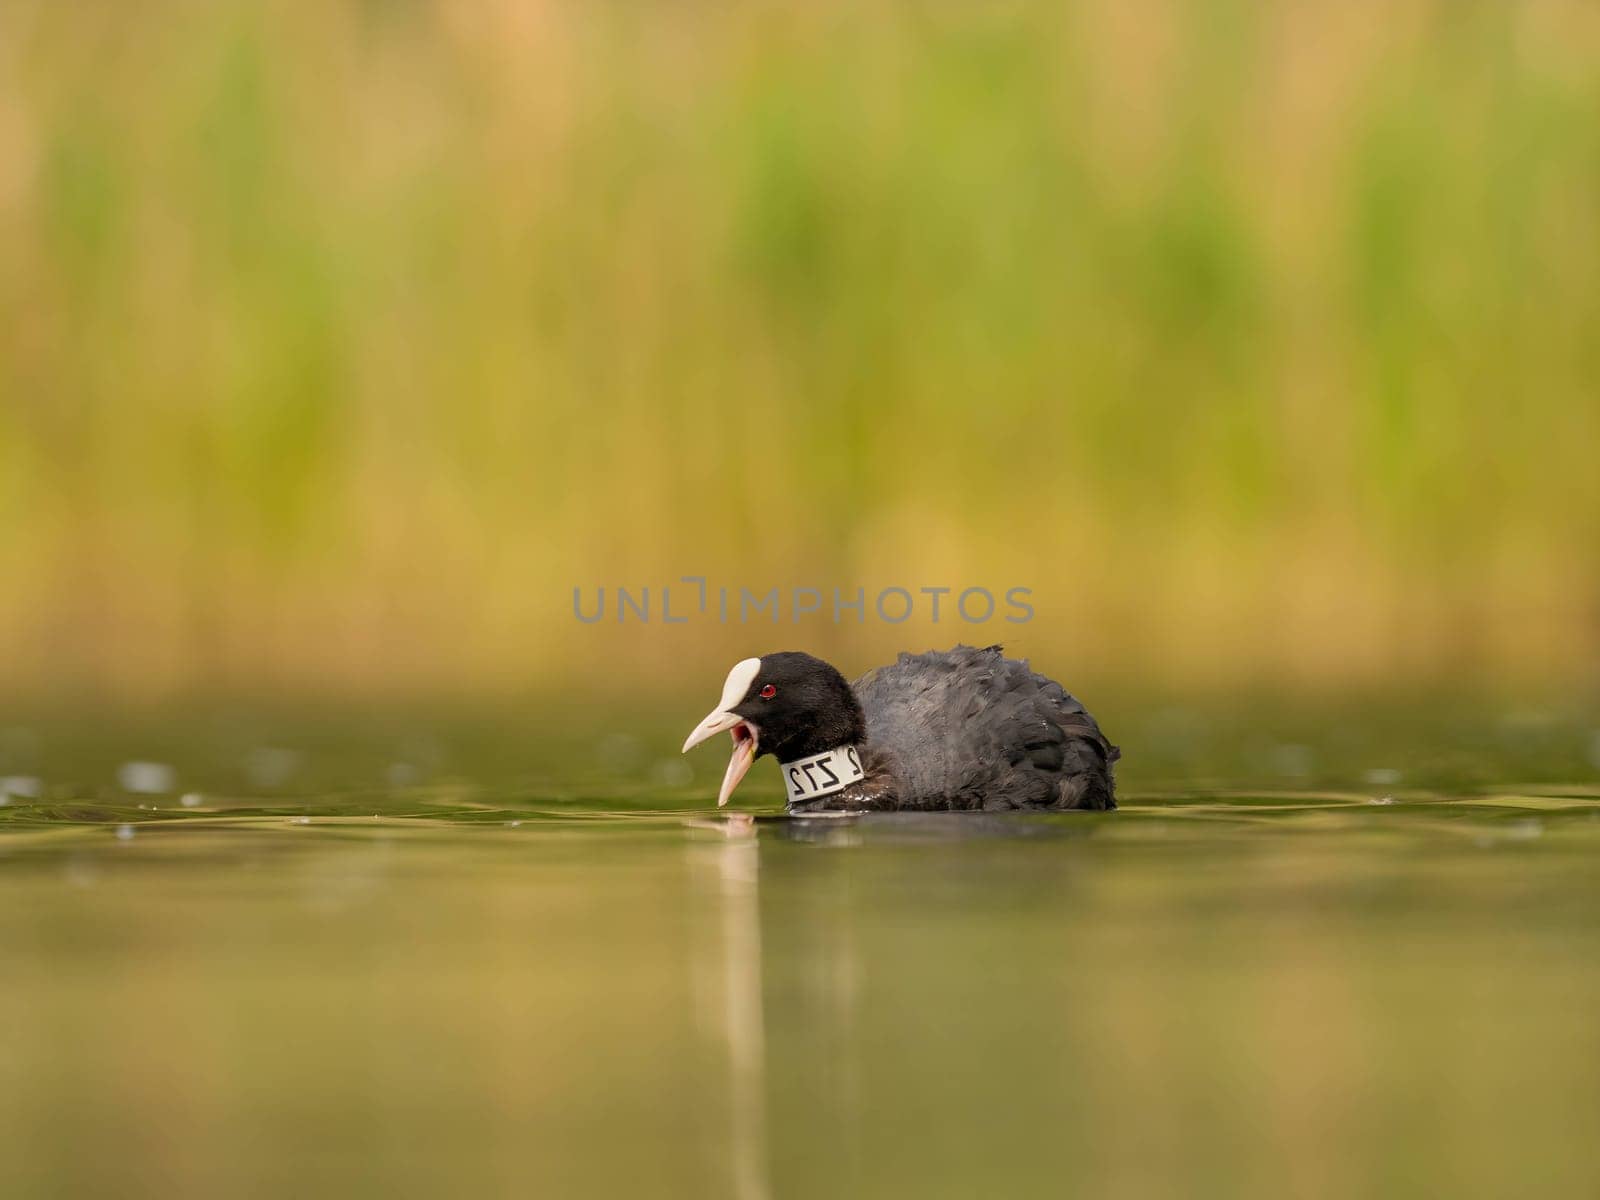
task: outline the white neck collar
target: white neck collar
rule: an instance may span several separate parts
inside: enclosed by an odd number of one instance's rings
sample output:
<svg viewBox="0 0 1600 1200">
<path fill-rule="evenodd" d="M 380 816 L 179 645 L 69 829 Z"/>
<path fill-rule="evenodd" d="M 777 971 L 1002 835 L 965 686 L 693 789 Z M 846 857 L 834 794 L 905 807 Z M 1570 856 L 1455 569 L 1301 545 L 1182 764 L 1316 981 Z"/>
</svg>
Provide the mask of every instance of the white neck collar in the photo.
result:
<svg viewBox="0 0 1600 1200">
<path fill-rule="evenodd" d="M 780 764 L 786 788 L 788 802 L 792 804 L 812 800 L 831 795 L 865 778 L 859 751 L 855 745 L 844 745 L 825 752 Z"/>
</svg>

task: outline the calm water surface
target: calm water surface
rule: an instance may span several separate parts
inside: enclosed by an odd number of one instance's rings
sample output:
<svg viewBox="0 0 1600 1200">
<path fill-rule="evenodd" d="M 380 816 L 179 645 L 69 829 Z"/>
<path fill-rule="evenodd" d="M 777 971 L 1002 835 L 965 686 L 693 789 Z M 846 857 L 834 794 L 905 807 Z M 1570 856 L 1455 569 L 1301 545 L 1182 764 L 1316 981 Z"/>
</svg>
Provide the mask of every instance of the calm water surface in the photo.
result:
<svg viewBox="0 0 1600 1200">
<path fill-rule="evenodd" d="M 612 776 L 545 770 L 491 785 L 436 747 L 366 762 L 284 745 L 242 746 L 190 767 L 179 748 L 138 761 L 129 747 L 12 746 L 8 801 L 0 810 L 0 1196 L 1113 1196 L 1594 1195 L 1600 1192 L 1600 767 L 1587 765 L 1587 727 L 1544 723 L 1528 737 L 1567 749 L 1541 756 L 1462 734 L 1415 756 L 1304 742 L 1263 743 L 1232 760 L 1254 783 L 1157 777 L 1184 749 L 1151 734 L 1153 767 L 1124 773 L 1125 807 L 1115 815 L 782 818 L 768 779 L 739 812 L 718 815 L 655 742 L 602 744 Z"/>
</svg>

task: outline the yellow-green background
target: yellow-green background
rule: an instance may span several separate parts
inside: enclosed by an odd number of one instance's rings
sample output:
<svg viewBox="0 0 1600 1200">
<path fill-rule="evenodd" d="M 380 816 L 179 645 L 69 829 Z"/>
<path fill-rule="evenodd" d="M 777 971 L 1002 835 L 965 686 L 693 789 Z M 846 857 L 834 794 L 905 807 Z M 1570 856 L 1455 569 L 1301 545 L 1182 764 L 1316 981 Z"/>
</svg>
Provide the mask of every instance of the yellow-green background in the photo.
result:
<svg viewBox="0 0 1600 1200">
<path fill-rule="evenodd" d="M 1600 623 L 1600 16 L 1589 2 L 1122 3 L 185 3 L 0 5 L 0 660 L 9 697 L 77 688 L 127 702 L 220 690 L 450 695 L 650 683 L 777 644 L 810 646 L 856 670 L 901 647 L 1002 638 L 1070 681 L 1343 688 L 1453 675 L 1557 690 L 1592 681 Z M 1032 586 L 1038 615 L 1029 626 L 578 626 L 571 588 L 660 585 L 688 572 L 738 586 Z"/>
</svg>

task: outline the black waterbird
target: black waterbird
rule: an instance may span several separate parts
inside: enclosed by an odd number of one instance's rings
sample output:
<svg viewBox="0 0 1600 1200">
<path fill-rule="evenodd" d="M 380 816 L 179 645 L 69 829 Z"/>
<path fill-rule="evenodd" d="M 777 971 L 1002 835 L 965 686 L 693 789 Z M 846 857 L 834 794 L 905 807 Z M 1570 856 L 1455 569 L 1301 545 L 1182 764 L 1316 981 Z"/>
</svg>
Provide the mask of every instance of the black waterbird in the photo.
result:
<svg viewBox="0 0 1600 1200">
<path fill-rule="evenodd" d="M 684 752 L 720 732 L 730 732 L 734 749 L 717 799 L 724 806 L 756 757 L 771 754 L 780 762 L 790 811 L 1114 809 L 1113 764 L 1120 755 L 1082 704 L 1055 682 L 1032 671 L 1027 662 L 1007 658 L 997 646 L 906 654 L 850 683 L 831 665 L 804 652 L 786 651 L 743 660 L 729 671 L 718 706 L 687 737 Z"/>
</svg>

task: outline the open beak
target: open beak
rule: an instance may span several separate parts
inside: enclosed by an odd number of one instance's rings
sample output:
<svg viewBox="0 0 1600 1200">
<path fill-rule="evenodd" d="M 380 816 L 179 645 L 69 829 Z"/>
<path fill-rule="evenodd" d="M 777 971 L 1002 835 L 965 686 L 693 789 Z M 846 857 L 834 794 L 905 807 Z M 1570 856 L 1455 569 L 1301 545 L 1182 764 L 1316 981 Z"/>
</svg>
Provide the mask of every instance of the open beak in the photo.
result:
<svg viewBox="0 0 1600 1200">
<path fill-rule="evenodd" d="M 733 739 L 733 750 L 718 795 L 718 807 L 725 806 L 738 784 L 747 772 L 755 757 L 759 741 L 759 731 L 756 726 L 736 713 L 719 709 L 712 712 L 690 733 L 683 746 L 683 753 L 720 732 L 729 731 Z"/>
</svg>

